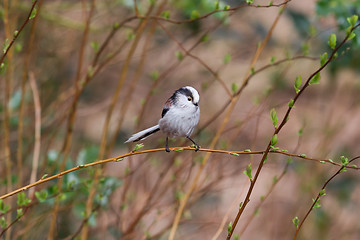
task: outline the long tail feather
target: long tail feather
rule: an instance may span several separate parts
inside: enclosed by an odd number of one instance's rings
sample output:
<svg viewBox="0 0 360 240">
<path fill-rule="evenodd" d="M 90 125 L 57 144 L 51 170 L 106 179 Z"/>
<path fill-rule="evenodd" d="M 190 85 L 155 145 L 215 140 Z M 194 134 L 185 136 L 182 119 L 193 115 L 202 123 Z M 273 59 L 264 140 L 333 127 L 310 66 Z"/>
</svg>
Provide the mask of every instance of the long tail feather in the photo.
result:
<svg viewBox="0 0 360 240">
<path fill-rule="evenodd" d="M 157 126 L 154 126 L 144 130 L 132 135 L 125 143 L 132 142 L 136 142 L 142 140 L 146 138 L 152 134 L 160 130 L 159 125 L 155 125 Z"/>
</svg>

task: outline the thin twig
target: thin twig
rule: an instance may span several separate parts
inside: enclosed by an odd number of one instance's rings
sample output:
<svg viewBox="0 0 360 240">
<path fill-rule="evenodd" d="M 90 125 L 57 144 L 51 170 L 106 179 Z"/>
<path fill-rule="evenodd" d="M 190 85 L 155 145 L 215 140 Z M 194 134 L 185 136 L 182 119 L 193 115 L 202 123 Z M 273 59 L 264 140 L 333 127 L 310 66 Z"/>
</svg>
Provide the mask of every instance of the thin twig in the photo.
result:
<svg viewBox="0 0 360 240">
<path fill-rule="evenodd" d="M 316 198 L 317 199 L 314 199 L 312 204 L 305 216 L 300 223 L 296 229 L 293 239 L 294 240 L 296 239 L 301 228 L 303 224 L 309 215 L 310 213 L 314 208 L 315 204 L 317 204 L 319 199 L 323 194 L 322 194 L 326 187 L 330 182 L 333 179 L 342 172 L 343 172 L 346 167 L 344 164 L 343 166 L 341 166 L 339 170 L 328 179 L 324 184 L 320 190 Z M 356 156 L 358 157 L 355 157 L 349 161 L 349 164 L 354 161 L 360 158 L 360 156 Z"/>
<path fill-rule="evenodd" d="M 35 182 L 36 178 L 39 160 L 40 153 L 41 135 L 41 107 L 39 94 L 35 78 L 33 73 L 31 72 L 30 71 L 29 77 L 29 81 L 33 94 L 35 113 L 35 141 L 33 154 L 32 169 L 30 179 L 30 184 Z M 31 198 L 34 192 L 34 188 L 32 188 L 29 192 L 29 197 Z"/>
<path fill-rule="evenodd" d="M 34 183 L 30 184 L 6 194 L 0 196 L 0 199 L 5 199 L 20 192 L 27 190 L 33 187 L 38 185 L 61 177 L 62 176 L 75 171 L 89 167 L 104 164 L 110 162 L 116 162 L 121 161 L 125 158 L 130 156 L 165 151 L 165 148 L 158 148 L 156 149 L 151 149 L 142 151 L 132 152 L 127 153 L 119 156 L 98 161 L 82 165 L 77 166 L 73 168 L 66 170 L 52 176 L 41 179 Z M 231 155 L 235 157 L 237 154 L 242 155 L 250 155 L 254 154 L 259 155 L 263 155 L 266 151 L 234 151 L 224 150 L 210 149 L 200 148 L 197 152 L 207 152 L 212 153 L 227 154 Z M 284 152 L 280 150 L 269 152 L 283 155 L 295 157 L 302 159 L 313 161 L 321 163 L 326 160 L 327 162 L 337 166 L 343 166 L 339 163 L 332 162 L 327 159 L 318 159 L 306 157 L 302 157 L 301 155 L 288 153 L 289 152 Z M 192 147 L 188 146 L 186 147 L 178 147 L 170 148 L 171 151 L 179 152 L 184 151 L 192 151 L 196 150 Z M 350 166 L 346 168 L 359 170 L 360 167 Z"/>
<path fill-rule="evenodd" d="M 305 90 L 310 84 L 310 82 L 314 76 L 322 71 L 330 62 L 334 60 L 334 56 L 337 52 L 345 43 L 348 39 L 350 34 L 358 27 L 360 26 L 360 23 L 352 28 L 350 32 L 338 46 L 334 49 L 330 55 L 329 59 L 319 68 L 314 73 L 310 75 L 305 83 L 301 89 L 296 95 L 293 99 L 293 104 L 289 107 L 280 124 L 275 130 L 273 135 L 278 134 L 288 120 L 289 115 L 294 105 L 299 97 Z M 271 141 L 270 141 L 265 151 L 257 170 L 253 179 L 250 183 L 249 189 L 244 201 L 235 218 L 233 226 L 231 230 L 228 234 L 227 239 L 228 240 L 230 239 L 238 222 L 239 219 L 248 203 L 249 203 L 251 194 L 253 190 L 257 179 L 263 166 L 266 159 L 271 148 Z"/>
<path fill-rule="evenodd" d="M 25 20 L 20 28 L 14 36 L 8 47 L 6 49 L 4 53 L 0 59 L 0 66 L 3 63 L 6 56 L 14 43 L 29 21 L 30 19 L 30 17 L 38 1 L 39 0 L 34 0 L 31 8 Z"/>
</svg>

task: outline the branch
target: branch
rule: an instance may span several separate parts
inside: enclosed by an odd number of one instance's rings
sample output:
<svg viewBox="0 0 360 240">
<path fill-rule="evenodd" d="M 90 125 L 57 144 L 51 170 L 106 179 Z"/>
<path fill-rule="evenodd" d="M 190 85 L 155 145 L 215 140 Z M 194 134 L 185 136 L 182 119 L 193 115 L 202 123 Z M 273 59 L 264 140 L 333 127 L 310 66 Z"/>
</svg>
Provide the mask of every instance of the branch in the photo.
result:
<svg viewBox="0 0 360 240">
<path fill-rule="evenodd" d="M 18 189 L 4 195 L 0 196 L 0 199 L 5 199 L 20 192 L 27 190 L 33 187 L 41 184 L 61 177 L 69 173 L 82 169 L 93 166 L 104 164 L 110 162 L 116 162 L 123 161 L 127 157 L 131 156 L 156 152 L 164 152 L 166 148 L 158 148 L 156 149 L 152 149 L 135 152 L 131 152 L 115 157 L 101 160 L 83 165 L 79 165 L 73 168 L 66 170 L 54 175 L 49 177 L 43 178 L 34 183 L 30 184 Z M 234 151 L 224 150 L 210 149 L 200 148 L 197 152 L 207 152 L 212 153 L 227 154 L 235 156 L 240 155 L 263 155 L 266 151 Z M 301 156 L 303 155 L 294 154 L 286 152 L 280 150 L 279 150 L 269 152 L 271 153 L 275 153 L 293 157 L 301 158 L 306 160 L 318 162 L 320 163 L 325 162 L 338 166 L 342 166 L 342 164 L 333 162 L 328 159 L 318 159 Z M 175 152 L 190 151 L 194 151 L 195 148 L 189 146 L 185 147 L 178 147 L 170 148 L 170 150 Z M 359 170 L 360 167 L 350 166 L 345 167 L 347 168 Z"/>
<path fill-rule="evenodd" d="M 315 204 L 318 203 L 319 198 L 323 195 L 324 195 L 324 191 L 329 182 L 342 172 L 343 172 L 346 167 L 344 164 L 338 171 L 334 174 L 326 181 L 321 189 L 318 194 L 315 200 L 313 200 L 313 203 L 309 209 L 305 216 L 302 220 L 297 228 L 295 233 L 293 239 L 294 240 L 296 239 L 300 229 L 310 213 L 314 208 Z M 355 160 L 360 158 L 360 156 L 357 156 L 350 160 L 349 163 L 353 162 Z"/>
<path fill-rule="evenodd" d="M 139 16 L 136 18 L 143 19 L 148 18 L 154 20 L 163 21 L 175 24 L 179 24 L 188 23 L 204 19 L 216 13 L 223 12 L 229 12 L 231 13 L 236 11 L 241 8 L 247 7 L 260 8 L 264 8 L 279 7 L 283 6 L 292 1 L 293 0 L 288 0 L 278 4 L 265 5 L 245 4 L 240 5 L 236 7 L 226 9 L 222 9 L 214 10 L 204 15 L 194 19 L 178 20 L 166 18 L 165 17 L 153 16 L 145 17 L 147 16 Z"/>
<path fill-rule="evenodd" d="M 280 124 L 279 127 L 275 128 L 274 134 L 272 135 L 278 134 L 288 120 L 289 115 L 294 105 L 299 97 L 305 90 L 310 84 L 311 79 L 317 74 L 323 70 L 330 62 L 334 60 L 334 56 L 339 49 L 343 46 L 348 39 L 350 35 L 354 30 L 360 26 L 360 23 L 352 28 L 350 32 L 344 39 L 332 52 L 329 58 L 323 66 L 322 66 L 312 74 L 309 76 L 306 82 L 299 92 L 297 93 L 293 100 L 293 104 L 289 107 Z M 265 151 L 261 161 L 254 177 L 252 181 L 250 182 L 250 186 L 248 192 L 242 205 L 238 212 L 237 216 L 235 218 L 233 226 L 231 230 L 228 234 L 227 239 L 228 240 L 230 239 L 237 224 L 239 219 L 250 200 L 250 196 L 253 190 L 254 186 L 266 159 L 271 149 L 271 141 L 270 141 Z"/>
<path fill-rule="evenodd" d="M 13 38 L 8 47 L 6 48 L 4 53 L 0 60 L 0 67 L 3 64 L 4 60 L 10 49 L 16 40 L 17 38 L 23 30 L 25 26 L 26 26 L 30 19 L 30 17 L 38 1 L 39 0 L 34 0 L 31 8 L 28 14 L 26 19 L 20 28 L 16 33 Z"/>
</svg>

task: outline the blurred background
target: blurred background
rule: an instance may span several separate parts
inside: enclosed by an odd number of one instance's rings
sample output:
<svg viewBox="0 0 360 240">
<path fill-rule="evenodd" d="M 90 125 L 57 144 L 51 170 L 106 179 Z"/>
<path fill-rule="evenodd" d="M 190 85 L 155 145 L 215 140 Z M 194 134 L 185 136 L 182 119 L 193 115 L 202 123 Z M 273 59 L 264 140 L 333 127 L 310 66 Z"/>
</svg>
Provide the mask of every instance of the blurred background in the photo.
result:
<svg viewBox="0 0 360 240">
<path fill-rule="evenodd" d="M 275 108 L 280 124 L 288 108 L 288 102 L 295 97 L 294 80 L 301 75 L 302 85 L 320 66 L 320 56 L 327 51 L 329 57 L 332 50 L 328 44 L 330 33 L 336 33 L 338 45 L 346 37 L 347 18 L 359 13 L 360 0 L 327 0 L 255 1 L 184 0 L 180 1 L 158 0 L 63 0 L 41 1 L 3 0 L 0 4 L 0 33 L 3 55 L 15 35 L 16 40 L 9 50 L 1 69 L 0 119 L 1 123 L 0 191 L 2 195 L 40 179 L 79 165 L 124 154 L 132 150 L 135 145 L 123 143 L 134 133 L 156 124 L 161 115 L 163 105 L 176 89 L 187 85 L 195 87 L 200 93 L 201 119 L 192 137 L 201 147 L 237 151 L 264 151 L 275 130 L 270 117 L 270 109 Z M 120 161 L 76 171 L 40 185 L 0 202 L 0 231 L 2 239 L 167 239 L 180 203 L 191 187 L 205 157 L 205 152 L 182 151 L 169 153 L 158 152 L 133 156 Z M 319 160 L 330 159 L 341 164 L 340 155 L 350 159 L 359 155 L 360 89 L 359 67 L 360 57 L 360 37 L 356 36 L 339 49 L 337 58 L 322 71 L 320 83 L 309 86 L 298 99 L 288 121 L 279 134 L 277 147 L 295 154 L 304 154 L 315 161 L 271 153 L 261 171 L 250 200 L 234 231 L 233 239 L 292 239 L 296 229 L 292 220 L 296 217 L 303 219 L 324 184 L 340 167 L 329 164 L 321 164 Z M 250 162 L 254 176 L 262 155 L 213 154 L 208 158 L 184 211 L 174 239 L 226 239 L 228 226 L 234 219 L 250 185 L 249 178 L 243 173 Z M 326 196 L 321 197 L 321 207 L 313 209 L 301 229 L 297 239 L 360 239 L 360 191 L 358 170 L 349 169 L 337 176 L 327 185 Z M 164 135 L 158 133 L 142 142 L 145 149 L 164 147 Z M 184 139 L 170 140 L 170 147 L 191 145 Z M 236 104 L 227 119 L 230 99 L 238 95 Z M 25 22 L 25 28 L 17 36 L 17 32 Z M 28 17 L 34 3 L 35 8 Z"/>
</svg>

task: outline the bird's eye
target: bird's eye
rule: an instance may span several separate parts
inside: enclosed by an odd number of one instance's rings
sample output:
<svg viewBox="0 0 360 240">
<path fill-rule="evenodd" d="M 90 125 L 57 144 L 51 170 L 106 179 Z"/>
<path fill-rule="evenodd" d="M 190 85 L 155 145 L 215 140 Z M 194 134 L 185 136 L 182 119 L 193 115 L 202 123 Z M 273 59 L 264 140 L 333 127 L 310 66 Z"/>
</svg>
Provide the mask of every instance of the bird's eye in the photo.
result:
<svg viewBox="0 0 360 240">
<path fill-rule="evenodd" d="M 192 98 L 190 97 L 188 97 L 188 101 L 192 101 Z"/>
</svg>

